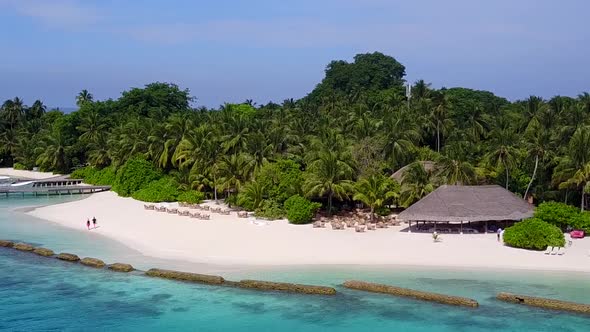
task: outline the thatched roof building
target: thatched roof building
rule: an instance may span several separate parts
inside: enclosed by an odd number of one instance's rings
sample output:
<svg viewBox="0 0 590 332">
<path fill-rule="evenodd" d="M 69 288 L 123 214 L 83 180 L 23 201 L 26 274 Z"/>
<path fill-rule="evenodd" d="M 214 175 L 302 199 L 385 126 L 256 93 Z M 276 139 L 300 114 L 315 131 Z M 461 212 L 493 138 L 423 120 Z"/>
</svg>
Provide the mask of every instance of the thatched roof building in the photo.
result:
<svg viewBox="0 0 590 332">
<path fill-rule="evenodd" d="M 406 221 L 449 222 L 453 223 L 487 221 L 519 220 L 532 217 L 534 207 L 521 198 L 507 190 L 497 185 L 475 186 L 457 186 L 443 185 L 398 215 L 398 219 Z"/>
</svg>

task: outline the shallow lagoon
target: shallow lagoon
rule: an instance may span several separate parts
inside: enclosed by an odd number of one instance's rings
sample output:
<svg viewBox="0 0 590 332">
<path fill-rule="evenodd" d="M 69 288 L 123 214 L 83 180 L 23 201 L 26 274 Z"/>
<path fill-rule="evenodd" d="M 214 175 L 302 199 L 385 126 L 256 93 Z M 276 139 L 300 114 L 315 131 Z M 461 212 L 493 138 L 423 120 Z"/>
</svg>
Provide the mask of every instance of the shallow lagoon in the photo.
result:
<svg viewBox="0 0 590 332">
<path fill-rule="evenodd" d="M 362 330 L 383 331 L 583 331 L 590 325 L 590 317 L 565 314 L 498 302 L 493 297 L 499 290 L 590 303 L 590 276 L 586 274 L 524 271 L 460 270 L 386 266 L 380 267 L 344 266 L 324 267 L 275 267 L 271 268 L 221 267 L 201 266 L 205 270 L 218 272 L 229 279 L 256 278 L 336 286 L 340 294 L 333 297 L 306 296 L 289 294 L 265 293 L 221 287 L 203 286 L 150 278 L 135 274 L 128 275 L 93 269 L 6 249 L 0 249 L 0 330 L 15 331 L 49 330 L 124 331 L 198 330 L 265 331 L 358 331 Z M 150 259 L 124 246 L 89 232 L 70 230 L 11 211 L 16 207 L 47 204 L 73 199 L 69 197 L 38 199 L 0 199 L 0 238 L 27 241 L 59 251 L 70 251 L 83 256 L 96 256 L 110 263 L 116 260 L 131 262 L 140 268 L 157 267 L 173 267 L 181 263 Z M 337 286 L 346 279 L 360 279 L 475 298 L 481 303 L 478 309 L 458 308 L 348 290 Z"/>
</svg>

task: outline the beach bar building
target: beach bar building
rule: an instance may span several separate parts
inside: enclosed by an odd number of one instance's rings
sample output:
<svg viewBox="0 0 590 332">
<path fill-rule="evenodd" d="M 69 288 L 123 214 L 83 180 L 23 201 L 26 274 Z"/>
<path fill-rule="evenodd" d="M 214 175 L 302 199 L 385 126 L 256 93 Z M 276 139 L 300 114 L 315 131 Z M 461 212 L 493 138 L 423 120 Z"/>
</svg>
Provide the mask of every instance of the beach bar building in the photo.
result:
<svg viewBox="0 0 590 332">
<path fill-rule="evenodd" d="M 466 230 L 472 232 L 479 228 L 488 233 L 488 222 L 496 222 L 519 221 L 533 216 L 534 206 L 507 190 L 497 185 L 471 186 L 443 185 L 399 214 L 396 219 L 409 222 L 409 231 L 412 232 L 412 223 L 414 223 L 415 229 L 423 231 L 446 231 L 463 233 L 465 224 L 469 225 Z"/>
</svg>

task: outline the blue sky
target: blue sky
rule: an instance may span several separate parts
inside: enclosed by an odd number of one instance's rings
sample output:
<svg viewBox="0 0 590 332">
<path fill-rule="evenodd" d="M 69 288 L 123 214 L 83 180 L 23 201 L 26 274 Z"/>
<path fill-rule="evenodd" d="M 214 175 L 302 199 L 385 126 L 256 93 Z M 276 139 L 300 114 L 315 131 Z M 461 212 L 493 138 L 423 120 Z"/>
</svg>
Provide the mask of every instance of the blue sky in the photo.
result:
<svg viewBox="0 0 590 332">
<path fill-rule="evenodd" d="M 202 1 L 176 0 L 0 0 L 0 100 L 20 96 L 29 104 L 39 97 L 49 106 L 73 106 L 75 96 L 81 89 L 89 89 L 98 99 L 117 98 L 123 90 L 155 81 L 172 82 L 191 90 L 199 105 L 216 106 L 224 102 L 241 102 L 248 98 L 260 103 L 304 96 L 321 80 L 326 63 L 334 59 L 350 60 L 357 53 L 379 51 L 393 56 L 407 67 L 407 80 L 425 79 L 436 87 L 460 86 L 489 90 L 511 99 L 524 98 L 532 94 L 550 97 L 557 94 L 574 96 L 590 89 L 590 24 L 587 19 L 590 8 L 590 0 L 445 0 L 314 0 L 283 1 L 233 0 Z"/>
</svg>

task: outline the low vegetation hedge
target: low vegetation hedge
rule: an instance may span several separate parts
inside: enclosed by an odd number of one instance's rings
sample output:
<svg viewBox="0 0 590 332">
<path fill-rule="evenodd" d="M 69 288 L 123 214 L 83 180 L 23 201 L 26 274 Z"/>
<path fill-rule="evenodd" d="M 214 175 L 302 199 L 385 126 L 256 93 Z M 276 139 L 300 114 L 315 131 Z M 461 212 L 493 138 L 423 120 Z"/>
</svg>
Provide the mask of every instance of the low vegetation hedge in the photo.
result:
<svg viewBox="0 0 590 332">
<path fill-rule="evenodd" d="M 14 163 L 13 165 L 13 169 L 18 170 L 29 170 L 33 168 L 29 168 L 23 164 L 19 163 Z"/>
<path fill-rule="evenodd" d="M 556 246 L 561 247 L 565 245 L 565 239 L 563 233 L 560 228 L 538 218 L 530 218 L 517 223 L 510 227 L 506 228 L 503 237 L 505 243 L 512 247 L 536 250 L 545 250 L 549 246 Z"/>
<path fill-rule="evenodd" d="M 298 195 L 294 195 L 285 201 L 284 206 L 289 222 L 293 224 L 306 224 L 311 222 L 316 212 L 322 205 L 319 203 L 312 202 L 305 198 Z"/>
<path fill-rule="evenodd" d="M 162 178 L 155 181 L 150 182 L 147 186 L 133 193 L 131 197 L 137 200 L 148 202 L 172 202 L 176 201 L 180 193 L 178 189 L 178 183 L 172 179 L 168 178 Z"/>
<path fill-rule="evenodd" d="M 551 201 L 552 202 L 544 202 L 539 205 L 535 210 L 534 217 L 564 229 L 569 225 L 573 217 L 580 214 L 580 209 L 564 203 Z"/>
<path fill-rule="evenodd" d="M 559 227 L 563 230 L 565 230 L 569 227 L 575 229 L 584 230 L 587 235 L 590 231 L 590 212 L 581 212 L 579 208 L 559 202 L 544 202 L 537 207 L 535 211 L 534 217 Z"/>
<path fill-rule="evenodd" d="M 284 218 L 285 214 L 284 210 L 281 206 L 281 204 L 274 200 L 263 200 L 259 208 L 255 210 L 255 216 L 261 218 L 273 220 Z"/>
<path fill-rule="evenodd" d="M 162 176 L 161 172 L 154 167 L 153 164 L 146 160 L 141 158 L 131 158 L 117 171 L 113 188 L 118 194 L 125 197 L 132 196 L 135 192 L 145 188 L 152 182 L 161 178 Z M 141 195 L 145 195 L 144 191 Z"/>
<path fill-rule="evenodd" d="M 83 179 L 85 183 L 96 185 L 113 185 L 115 181 L 116 177 L 116 173 L 115 169 L 112 165 L 111 167 L 107 167 L 100 170 L 94 167 L 85 167 L 77 169 L 69 176 L 72 178 Z"/>
<path fill-rule="evenodd" d="M 189 191 L 185 191 L 178 194 L 177 200 L 180 202 L 195 204 L 202 202 L 205 197 L 205 193 L 198 191 L 191 190 Z"/>
</svg>

